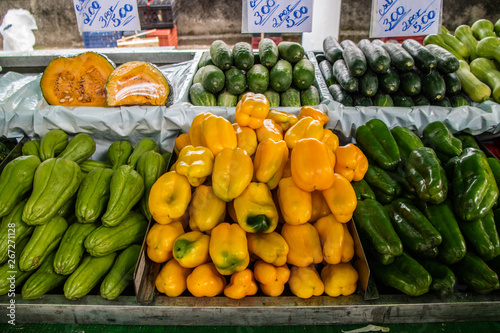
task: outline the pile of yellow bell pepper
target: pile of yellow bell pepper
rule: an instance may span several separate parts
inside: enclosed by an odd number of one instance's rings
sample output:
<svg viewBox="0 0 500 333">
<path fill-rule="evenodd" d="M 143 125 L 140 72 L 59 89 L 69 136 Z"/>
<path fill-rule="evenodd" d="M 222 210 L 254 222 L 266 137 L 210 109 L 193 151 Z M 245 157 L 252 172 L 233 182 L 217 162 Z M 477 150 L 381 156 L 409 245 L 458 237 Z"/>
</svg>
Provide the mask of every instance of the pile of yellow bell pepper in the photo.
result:
<svg viewBox="0 0 500 333">
<path fill-rule="evenodd" d="M 235 123 L 209 112 L 199 114 L 194 118 L 189 132 L 179 135 L 175 143 L 176 163 L 153 185 L 149 199 L 149 207 L 155 223 L 147 234 L 147 254 L 152 261 L 164 264 L 156 280 L 157 290 L 173 298 L 187 292 L 197 297 L 209 297 L 223 294 L 234 299 L 257 294 L 259 289 L 263 295 L 280 296 L 287 286 L 294 295 L 304 298 L 325 294 L 330 296 L 349 295 L 357 290 L 358 273 L 351 264 L 354 253 L 354 242 L 346 223 L 351 220 L 357 201 L 351 181 L 361 181 L 368 167 L 368 160 L 357 146 L 350 144 L 339 146 L 339 139 L 333 132 L 325 127 L 329 120 L 327 115 L 319 109 L 309 106 L 302 107 L 299 115 L 269 109 L 269 103 L 263 94 L 246 93 L 235 109 Z"/>
</svg>

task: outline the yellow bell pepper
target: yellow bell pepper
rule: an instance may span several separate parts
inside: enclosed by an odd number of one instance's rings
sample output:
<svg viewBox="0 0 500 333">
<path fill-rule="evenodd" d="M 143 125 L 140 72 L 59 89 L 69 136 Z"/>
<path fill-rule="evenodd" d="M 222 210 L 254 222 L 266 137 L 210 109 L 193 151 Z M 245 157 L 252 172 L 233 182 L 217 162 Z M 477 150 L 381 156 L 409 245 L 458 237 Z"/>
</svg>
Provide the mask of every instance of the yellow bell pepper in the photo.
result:
<svg viewBox="0 0 500 333">
<path fill-rule="evenodd" d="M 181 133 L 175 140 L 175 144 L 174 151 L 177 156 L 178 156 L 181 150 L 186 146 L 191 145 L 190 136 L 190 134 L 188 133 Z"/>
<path fill-rule="evenodd" d="M 220 199 L 214 194 L 212 186 L 200 185 L 195 190 L 192 196 L 192 199 L 189 208 L 189 225 L 192 230 L 196 230 L 204 232 L 207 232 L 211 230 L 218 224 L 224 221 L 226 208 L 226 202 Z"/>
<path fill-rule="evenodd" d="M 295 124 L 298 120 L 297 116 L 291 113 L 279 111 L 272 109 L 270 109 L 268 114 L 266 118 L 271 119 L 282 128 L 283 133 L 287 131 L 291 126 Z"/>
<path fill-rule="evenodd" d="M 291 154 L 291 173 L 295 184 L 303 190 L 311 192 L 315 190 L 325 190 L 331 187 L 334 181 L 335 154 L 322 142 L 313 138 L 306 138 L 298 141 Z"/>
<path fill-rule="evenodd" d="M 351 263 L 328 264 L 322 269 L 321 274 L 321 278 L 324 284 L 325 288 L 325 293 L 330 296 L 335 297 L 342 295 L 347 296 L 352 294 L 356 291 L 357 287 L 357 282 L 359 277 L 358 273 Z"/>
<path fill-rule="evenodd" d="M 155 283 L 156 288 L 160 293 L 164 293 L 166 296 L 172 297 L 176 297 L 182 294 L 187 288 L 187 277 L 192 273 L 192 269 L 180 266 L 178 262 L 174 259 L 170 259 L 162 268 L 156 278 Z"/>
<path fill-rule="evenodd" d="M 339 174 L 335 173 L 334 176 L 334 181 L 332 186 L 322 192 L 325 199 L 332 213 L 339 222 L 346 223 L 350 220 L 357 205 L 357 201 L 356 194 L 350 182 L 346 178 Z"/>
<path fill-rule="evenodd" d="M 246 151 L 240 148 L 232 149 L 226 148 L 216 155 L 212 174 L 212 185 L 215 195 L 222 200 L 228 202 L 239 196 L 245 189 L 251 181 L 253 176 L 253 163 L 251 158 Z"/>
<path fill-rule="evenodd" d="M 349 233 L 346 235 L 344 228 L 345 224 L 338 222 L 332 214 L 317 220 L 314 224 L 314 226 L 318 232 L 321 242 L 323 252 L 324 262 L 331 264 L 337 264 L 345 261 L 350 261 L 352 257 L 348 258 L 344 255 L 347 253 L 354 255 L 354 244 L 352 241 L 352 237 L 348 240 Z M 346 246 L 351 248 L 345 250 Z"/>
<path fill-rule="evenodd" d="M 278 296 L 282 294 L 284 290 L 285 286 L 289 279 L 290 275 L 290 270 L 286 264 L 279 266 L 275 266 L 271 264 L 265 262 L 261 260 L 257 260 L 254 265 L 254 277 L 259 283 L 260 288 L 263 293 L 268 296 Z"/>
<path fill-rule="evenodd" d="M 308 222 L 311 218 L 312 210 L 312 199 L 311 192 L 304 191 L 295 184 L 292 177 L 282 178 L 279 183 L 278 190 L 278 200 L 281 212 L 286 223 L 288 223 L 296 225 Z"/>
<path fill-rule="evenodd" d="M 236 272 L 246 269 L 250 261 L 247 240 L 245 231 L 237 224 L 231 224 L 224 222 L 212 229 L 209 247 L 209 253 L 213 263 L 220 274 L 225 275 L 230 275 Z"/>
<path fill-rule="evenodd" d="M 305 267 L 297 267 L 295 266 L 291 268 L 290 277 L 288 282 L 291 292 L 296 296 L 300 298 L 306 299 L 315 296 L 319 296 L 323 294 L 325 287 L 323 282 L 320 277 L 313 264 Z"/>
<path fill-rule="evenodd" d="M 309 138 L 313 138 L 322 141 L 324 134 L 324 130 L 323 126 L 321 122 L 310 117 L 305 117 L 301 119 L 296 123 L 292 126 L 285 132 L 284 139 L 290 149 L 294 148 L 300 139 Z"/>
<path fill-rule="evenodd" d="M 335 153 L 337 149 L 339 146 L 339 139 L 337 135 L 333 133 L 330 129 L 324 129 L 324 132 L 323 137 L 321 141 L 326 144 L 329 149 L 333 152 Z"/>
<path fill-rule="evenodd" d="M 198 266 L 194 268 L 187 278 L 187 289 L 193 296 L 198 297 L 214 297 L 222 293 L 226 285 L 226 281 L 225 277 L 220 274 L 217 270 L 213 262 L 209 262 Z"/>
<path fill-rule="evenodd" d="M 204 142 L 206 147 L 210 149 L 215 157 L 218 153 L 225 148 L 233 148 L 233 149 L 237 147 L 237 138 L 236 133 L 232 125 L 228 120 L 223 117 L 218 116 L 212 114 L 203 120 L 201 127 L 202 139 Z"/>
<path fill-rule="evenodd" d="M 299 120 L 305 117 L 310 117 L 314 119 L 320 121 L 321 125 L 323 126 L 328 123 L 329 119 L 328 115 L 326 114 L 322 111 L 312 106 L 302 106 L 298 117 Z"/>
<path fill-rule="evenodd" d="M 146 243 L 147 247 L 146 251 L 148 256 L 153 262 L 160 263 L 166 262 L 172 258 L 172 251 L 174 244 L 176 238 L 184 233 L 184 229 L 181 223 L 176 221 L 169 224 L 161 224 L 155 223 L 148 232 L 146 238 Z"/>
<path fill-rule="evenodd" d="M 254 168 L 254 176 L 252 180 L 267 184 L 270 189 L 274 189 L 278 184 L 282 176 L 284 169 L 289 158 L 289 151 L 284 140 L 276 141 L 269 138 L 259 143 L 253 160 Z"/>
<path fill-rule="evenodd" d="M 269 111 L 269 102 L 264 94 L 256 93 L 249 92 L 244 94 L 241 100 L 237 104 L 235 111 L 235 119 L 237 123 L 241 126 L 247 126 L 253 129 L 256 129 L 262 126 L 264 120 L 267 116 Z"/>
<path fill-rule="evenodd" d="M 195 116 L 191 124 L 189 132 L 190 140 L 191 144 L 196 147 L 199 146 L 205 146 L 204 137 L 203 139 L 201 127 L 204 120 L 208 117 L 212 115 L 212 113 L 208 112 L 204 112 Z"/>
<path fill-rule="evenodd" d="M 350 232 L 349 231 L 347 224 L 343 223 L 344 231 L 344 241 L 345 245 L 342 249 L 342 255 L 341 262 L 349 262 L 353 259 L 355 251 L 354 240 Z"/>
<path fill-rule="evenodd" d="M 282 128 L 278 125 L 271 119 L 265 119 L 262 126 L 255 130 L 256 131 L 257 139 L 258 142 L 261 142 L 269 138 L 275 141 L 278 141 L 283 140 L 283 132 Z"/>
<path fill-rule="evenodd" d="M 272 232 L 276 229 L 278 222 L 278 213 L 270 191 L 266 184 L 263 183 L 251 182 L 243 192 L 242 194 L 234 199 L 234 208 L 239 226 L 245 231 L 249 233 L 261 232 L 266 233 Z"/>
<path fill-rule="evenodd" d="M 254 278 L 252 270 L 248 269 L 237 272 L 231 275 L 230 282 L 224 289 L 224 295 L 230 298 L 235 299 L 241 299 L 247 296 L 255 295 L 258 290 L 257 284 Z"/>
<path fill-rule="evenodd" d="M 286 164 L 285 165 L 285 169 L 284 167 L 282 178 L 292 177 L 291 170 L 291 150 L 289 150 L 289 157 Z"/>
<path fill-rule="evenodd" d="M 324 197 L 323 196 L 322 191 L 313 191 L 312 193 L 311 191 L 312 210 L 311 217 L 309 221 L 311 223 L 316 221 L 320 218 L 328 215 L 331 214 L 330 208 L 329 207 Z"/>
<path fill-rule="evenodd" d="M 181 150 L 175 163 L 176 167 L 175 171 L 179 174 L 186 176 L 190 184 L 194 187 L 201 185 L 212 172 L 214 160 L 214 156 L 210 149 L 201 146 L 195 147 L 191 145 L 188 145 Z"/>
<path fill-rule="evenodd" d="M 320 238 L 318 232 L 311 223 L 307 223 L 296 225 L 285 223 L 282 227 L 281 234 L 289 246 L 289 250 L 287 258 L 287 263 L 300 267 L 305 267 L 311 264 L 320 264 L 323 260 L 323 255 Z"/>
<path fill-rule="evenodd" d="M 166 224 L 171 223 L 174 219 L 182 217 L 186 210 L 191 200 L 191 186 L 188 180 L 185 176 L 181 175 L 174 171 L 169 171 L 161 176 L 153 185 L 151 189 L 148 201 L 149 208 L 153 218 L 157 222 L 161 224 Z"/>
<path fill-rule="evenodd" d="M 233 123 L 233 127 L 237 136 L 237 147 L 241 148 L 247 151 L 248 155 L 251 156 L 255 153 L 257 146 L 258 142 L 257 141 L 257 136 L 254 129 L 247 127 L 243 127 L 237 124 L 238 123 Z"/>
<path fill-rule="evenodd" d="M 367 171 L 369 165 L 368 160 L 364 154 L 356 145 L 350 143 L 346 145 L 338 147 L 335 152 L 336 156 L 335 173 L 341 174 L 343 176 L 349 181 L 358 181 L 362 179 Z"/>
<path fill-rule="evenodd" d="M 286 264 L 289 247 L 284 238 L 278 232 L 262 233 L 248 233 L 247 236 L 248 247 L 250 254 L 262 260 L 275 266 L 281 266 Z"/>
<path fill-rule="evenodd" d="M 188 268 L 193 268 L 206 262 L 210 259 L 208 250 L 209 246 L 210 236 L 198 231 L 191 231 L 178 236 L 175 240 L 172 251 L 173 257 L 178 261 L 181 266 Z"/>
</svg>

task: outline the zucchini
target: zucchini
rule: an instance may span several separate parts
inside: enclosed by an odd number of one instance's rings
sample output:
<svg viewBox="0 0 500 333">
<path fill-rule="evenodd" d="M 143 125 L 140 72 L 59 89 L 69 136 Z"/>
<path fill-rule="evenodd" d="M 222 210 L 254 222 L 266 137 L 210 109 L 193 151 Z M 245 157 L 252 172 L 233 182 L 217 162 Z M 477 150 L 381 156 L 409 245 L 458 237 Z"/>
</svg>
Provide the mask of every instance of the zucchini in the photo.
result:
<svg viewBox="0 0 500 333">
<path fill-rule="evenodd" d="M 415 106 L 423 106 L 430 105 L 430 101 L 422 94 L 418 94 L 420 95 L 412 96 L 412 100 L 413 100 Z"/>
<path fill-rule="evenodd" d="M 433 44 L 429 44 L 425 46 L 437 59 L 437 68 L 442 72 L 446 73 L 450 73 L 454 72 L 458 69 L 459 65 L 459 59 L 449 51 L 443 48 L 438 45 Z"/>
<path fill-rule="evenodd" d="M 445 50 L 456 57 L 458 61 L 459 60 L 465 60 L 453 47 L 445 43 L 445 42 L 442 35 L 440 34 L 430 34 L 425 37 L 423 41 L 423 45 L 426 47 L 430 45 L 431 45 L 437 46 Z M 437 57 L 438 63 L 439 66 L 439 60 Z"/>
<path fill-rule="evenodd" d="M 345 90 L 338 84 L 333 84 L 328 87 L 330 93 L 335 101 L 342 104 L 346 106 L 353 106 L 353 100 L 351 94 L 349 93 Z"/>
<path fill-rule="evenodd" d="M 388 94 L 391 94 L 395 92 L 399 89 L 400 83 L 400 79 L 398 74 L 394 68 L 390 68 L 384 73 L 378 74 L 379 89 Z"/>
<path fill-rule="evenodd" d="M 212 65 L 214 64 L 210 56 L 210 51 L 206 51 L 204 52 L 203 52 L 200 58 L 198 65 L 199 68 L 201 68 L 207 65 Z"/>
<path fill-rule="evenodd" d="M 421 79 L 422 83 L 422 91 L 424 96 L 432 103 L 438 101 L 444 97 L 446 92 L 446 88 L 444 80 L 440 73 L 436 70 L 432 70 L 428 75 L 423 75 Z"/>
<path fill-rule="evenodd" d="M 320 104 L 320 97 L 318 89 L 313 85 L 310 85 L 307 89 L 303 90 L 300 91 L 300 94 L 301 106 L 310 105 L 314 106 Z"/>
<path fill-rule="evenodd" d="M 297 88 L 302 90 L 306 89 L 314 83 L 315 77 L 315 71 L 314 66 L 310 60 L 304 58 L 298 62 L 293 66 L 293 83 Z"/>
<path fill-rule="evenodd" d="M 353 105 L 356 106 L 364 106 L 368 107 L 369 106 L 373 106 L 373 103 L 370 97 L 368 97 L 358 92 L 353 94 Z"/>
<path fill-rule="evenodd" d="M 337 83 L 333 75 L 332 69 L 333 65 L 329 61 L 325 59 L 318 64 L 320 71 L 321 72 L 327 86 L 328 87 L 333 84 Z"/>
<path fill-rule="evenodd" d="M 469 57 L 470 61 L 471 61 L 477 58 L 477 53 L 476 51 L 478 42 L 476 38 L 474 37 L 471 29 L 470 26 L 466 25 L 460 25 L 455 29 L 454 33 L 455 37 L 468 47 L 470 55 Z"/>
<path fill-rule="evenodd" d="M 281 106 L 288 107 L 300 107 L 301 105 L 300 96 L 300 92 L 296 89 L 292 87 L 290 87 L 290 88 L 280 94 L 280 98 Z"/>
<path fill-rule="evenodd" d="M 470 70 L 469 64 L 462 60 L 459 63 L 459 69 L 455 72 L 459 78 L 461 82 L 462 86 L 462 90 L 470 97 L 472 101 L 480 103 L 490 98 L 491 92 L 491 88 L 486 84 L 477 78 Z"/>
<path fill-rule="evenodd" d="M 111 300 L 119 296 L 128 286 L 132 285 L 134 272 L 141 250 L 141 246 L 137 244 L 134 244 L 122 251 L 117 257 L 113 266 L 102 282 L 100 288 L 100 293 L 102 297 Z"/>
<path fill-rule="evenodd" d="M 192 84 L 198 83 L 202 83 L 202 75 L 203 67 L 199 67 L 194 76 L 193 75 L 193 79 Z"/>
<path fill-rule="evenodd" d="M 358 91 L 358 79 L 352 75 L 350 71 L 346 65 L 345 60 L 340 59 L 335 62 L 332 69 L 333 75 L 336 80 L 342 87 L 344 89 L 349 92 L 354 92 Z"/>
<path fill-rule="evenodd" d="M 271 89 L 267 89 L 263 94 L 265 95 L 269 102 L 269 106 L 272 107 L 279 107 L 280 105 L 280 94 L 277 92 Z"/>
<path fill-rule="evenodd" d="M 390 107 L 394 106 L 394 102 L 391 96 L 391 95 L 385 93 L 380 91 L 378 91 L 372 98 L 373 105 L 375 106 L 386 107 Z"/>
<path fill-rule="evenodd" d="M 468 60 L 470 56 L 470 51 L 468 47 L 463 43 L 455 36 L 451 35 L 449 31 L 443 26 L 441 26 L 441 33 L 439 34 L 443 39 L 444 43 L 450 47 L 451 47 L 454 52 L 451 53 L 456 54 L 457 54 L 457 58 L 460 57 L 465 60 Z"/>
<path fill-rule="evenodd" d="M 445 96 L 440 100 L 439 100 L 432 102 L 432 106 L 433 105 L 444 107 L 452 107 L 452 105 L 448 97 L 446 96 Z"/>
<path fill-rule="evenodd" d="M 216 99 L 214 95 L 212 93 L 205 89 L 202 83 L 195 83 L 190 87 L 189 91 L 189 95 L 191 103 L 196 106 L 216 106 Z"/>
<path fill-rule="evenodd" d="M 443 78 L 445 82 L 446 90 L 446 95 L 452 95 L 457 94 L 461 91 L 462 87 L 462 85 L 460 79 L 455 72 L 451 73 L 442 73 Z"/>
<path fill-rule="evenodd" d="M 283 41 L 278 44 L 278 50 L 279 56 L 280 58 L 285 60 L 292 64 L 296 63 L 301 60 L 304 56 L 305 52 L 303 47 L 301 44 L 294 42 L 287 41 Z"/>
<path fill-rule="evenodd" d="M 480 80 L 488 85 L 491 89 L 491 97 L 495 102 L 500 103 L 500 71 L 496 67 L 493 61 L 485 58 L 478 58 L 470 63 L 470 69 L 473 74 Z"/>
<path fill-rule="evenodd" d="M 269 83 L 269 75 L 270 77 L 269 70 L 263 65 L 259 64 L 255 64 L 247 73 L 247 82 L 248 88 L 251 92 L 258 93 L 262 93 L 268 89 Z"/>
<path fill-rule="evenodd" d="M 53 289 L 63 284 L 66 280 L 67 276 L 58 274 L 55 272 L 53 264 L 56 253 L 52 252 L 34 273 L 27 279 L 22 288 L 21 294 L 23 299 L 37 299 L 41 297 Z"/>
<path fill-rule="evenodd" d="M 292 72 L 293 70 L 291 63 L 286 60 L 280 59 L 276 63 L 272 68 L 269 74 L 269 83 L 272 89 L 278 92 L 283 92 L 291 86 L 293 78 Z"/>
<path fill-rule="evenodd" d="M 389 55 L 385 49 L 379 45 L 373 43 L 368 39 L 363 39 L 358 42 L 358 46 L 363 52 L 366 58 L 367 63 L 372 70 L 376 73 L 379 74 L 387 72 L 391 64 L 391 59 Z"/>
<path fill-rule="evenodd" d="M 366 58 L 363 52 L 355 43 L 349 40 L 345 40 L 341 44 L 345 42 L 346 47 L 343 48 L 343 58 L 347 67 L 354 77 L 358 77 L 363 75 L 368 67 Z"/>
<path fill-rule="evenodd" d="M 457 94 L 449 96 L 449 99 L 452 107 L 468 106 L 472 105 L 471 104 L 468 98 L 466 97 L 461 93 L 460 93 L 458 94 Z"/>
<path fill-rule="evenodd" d="M 234 61 L 232 53 L 228 46 L 224 41 L 220 40 L 215 40 L 211 45 L 209 50 L 211 59 L 212 59 L 213 63 L 217 67 L 222 70 L 226 70 L 232 67 L 234 63 Z"/>
<path fill-rule="evenodd" d="M 401 72 L 407 72 L 412 71 L 415 65 L 413 57 L 398 43 L 383 43 L 382 46 L 387 52 L 390 56 L 391 64 L 397 70 Z"/>
<path fill-rule="evenodd" d="M 404 93 L 409 96 L 415 96 L 419 94 L 421 90 L 421 81 L 420 77 L 416 71 L 408 71 L 410 72 L 402 73 L 400 75 L 400 84 L 399 89 Z"/>
<path fill-rule="evenodd" d="M 232 50 L 232 54 L 234 61 L 236 67 L 241 70 L 247 70 L 254 65 L 254 54 L 252 48 L 250 44 L 246 42 L 238 42 L 233 46 Z"/>
<path fill-rule="evenodd" d="M 413 39 L 407 39 L 402 42 L 402 46 L 412 57 L 415 63 L 415 67 L 421 71 L 422 73 L 427 74 L 433 69 L 437 66 L 437 60 L 435 56 L 425 47 L 417 41 Z"/>
<path fill-rule="evenodd" d="M 279 58 L 279 54 L 278 47 L 272 39 L 268 38 L 264 38 L 260 40 L 258 47 L 259 58 L 262 65 L 269 69 L 275 65 Z"/>
<path fill-rule="evenodd" d="M 394 106 L 401 107 L 413 107 L 414 105 L 414 103 L 411 97 L 405 94 L 401 91 L 397 91 L 392 95 L 393 103 L 394 101 Z"/>
<path fill-rule="evenodd" d="M 225 84 L 225 75 L 223 71 L 218 67 L 214 65 L 207 65 L 202 72 L 202 83 L 205 89 L 212 93 L 216 93 L 220 91 L 224 88 Z"/>
<path fill-rule="evenodd" d="M 490 21 L 486 19 L 479 19 L 472 24 L 471 29 L 475 38 L 479 41 L 485 38 L 490 37 L 496 37 L 495 34 L 495 28 L 494 24 Z"/>
<path fill-rule="evenodd" d="M 500 39 L 497 37 L 486 37 L 478 42 L 477 49 L 477 56 L 482 57 L 500 62 Z"/>
<path fill-rule="evenodd" d="M 237 68 L 231 68 L 225 72 L 225 89 L 232 94 L 237 95 L 243 93 L 245 90 L 247 85 L 245 73 L 241 70 Z"/>
<path fill-rule="evenodd" d="M 376 74 L 370 69 L 367 69 L 363 76 L 359 77 L 358 80 L 359 87 L 359 92 L 363 94 L 364 96 L 371 97 L 375 95 L 377 93 L 378 89 L 378 78 Z"/>
<path fill-rule="evenodd" d="M 336 38 L 332 36 L 327 36 L 323 41 L 323 50 L 326 58 L 331 64 L 335 63 L 338 59 L 342 59 L 343 57 L 343 49 L 342 47 Z"/>
<path fill-rule="evenodd" d="M 217 106 L 226 107 L 236 107 L 238 100 L 238 96 L 234 94 L 231 93 L 225 89 L 218 95 L 217 100 Z"/>
</svg>

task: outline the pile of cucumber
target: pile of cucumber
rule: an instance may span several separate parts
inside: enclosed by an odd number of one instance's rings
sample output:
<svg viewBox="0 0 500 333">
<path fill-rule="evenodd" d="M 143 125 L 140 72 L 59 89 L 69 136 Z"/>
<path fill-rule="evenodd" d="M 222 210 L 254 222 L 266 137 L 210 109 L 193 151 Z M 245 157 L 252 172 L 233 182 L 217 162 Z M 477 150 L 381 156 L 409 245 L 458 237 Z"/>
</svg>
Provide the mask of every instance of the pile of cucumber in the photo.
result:
<svg viewBox="0 0 500 333">
<path fill-rule="evenodd" d="M 323 42 L 323 52 L 316 56 L 320 70 L 334 100 L 346 106 L 390 106 L 409 107 L 423 105 L 433 105 L 451 107 L 470 105 L 470 101 L 467 95 L 462 92 L 462 84 L 456 73 L 459 67 L 458 59 L 448 51 L 436 45 L 424 46 L 414 39 L 406 39 L 402 44 L 375 40 L 363 39 L 356 44 L 350 40 L 345 40 L 339 43 L 333 36 L 327 36 Z"/>
<path fill-rule="evenodd" d="M 319 91 L 314 84 L 315 78 L 315 69 L 313 64 L 305 55 L 304 49 L 299 43 L 284 41 L 277 44 L 271 38 L 264 38 L 259 42 L 258 51 L 254 52 L 250 44 L 245 42 L 240 42 L 234 45 L 232 49 L 222 40 L 217 40 L 212 43 L 209 51 L 203 53 L 199 62 L 189 93 L 191 104 L 198 106 L 214 106 L 235 107 L 237 103 L 246 92 L 261 93 L 265 95 L 269 101 L 271 107 L 285 106 L 292 107 L 299 107 L 305 105 L 316 105 L 320 103 Z"/>
</svg>

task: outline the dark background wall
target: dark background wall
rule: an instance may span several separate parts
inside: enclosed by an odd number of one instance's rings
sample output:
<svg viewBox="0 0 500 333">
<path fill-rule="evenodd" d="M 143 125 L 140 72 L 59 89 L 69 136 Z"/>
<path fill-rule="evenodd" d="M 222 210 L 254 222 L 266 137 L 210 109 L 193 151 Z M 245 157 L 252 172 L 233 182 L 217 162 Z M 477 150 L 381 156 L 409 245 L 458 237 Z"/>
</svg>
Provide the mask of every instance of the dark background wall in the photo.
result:
<svg viewBox="0 0 500 333">
<path fill-rule="evenodd" d="M 179 46 L 185 48 L 194 47 L 204 47 L 210 44 L 213 40 L 223 38 L 229 45 L 242 40 L 248 40 L 252 37 L 247 34 L 241 34 L 241 20 L 242 0 L 177 0 L 177 23 L 179 42 Z M 39 49 L 52 48 L 83 48 L 83 40 L 78 31 L 72 0 L 0 0 L 0 18 L 1 20 L 9 8 L 23 8 L 29 10 L 36 18 L 38 30 L 34 31 L 36 42 L 35 48 Z M 471 25 L 476 19 L 485 18 L 495 22 L 500 18 L 500 6 L 498 0 L 471 1 L 467 0 L 444 0 L 443 9 L 443 23 L 448 29 L 452 29 L 461 24 Z M 370 17 L 372 0 L 343 0 L 341 8 L 340 33 L 339 40 L 348 39 L 357 40 L 368 37 L 370 25 Z M 300 41 L 300 35 L 294 34 L 284 35 L 284 39 Z M 0 47 L 4 41 L 0 34 Z"/>
</svg>

